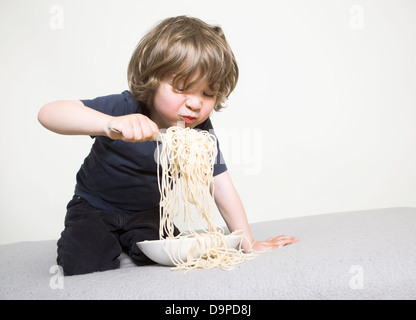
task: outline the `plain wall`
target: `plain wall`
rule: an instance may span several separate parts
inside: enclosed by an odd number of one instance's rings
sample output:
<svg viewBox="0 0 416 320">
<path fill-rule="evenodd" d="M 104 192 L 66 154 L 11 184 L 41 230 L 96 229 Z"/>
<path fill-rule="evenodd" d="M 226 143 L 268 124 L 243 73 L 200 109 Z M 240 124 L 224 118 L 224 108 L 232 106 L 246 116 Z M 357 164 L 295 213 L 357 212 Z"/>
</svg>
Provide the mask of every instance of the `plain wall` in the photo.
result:
<svg viewBox="0 0 416 320">
<path fill-rule="evenodd" d="M 0 209 L 0 243 L 58 238 L 63 228 L 66 205 L 73 193 L 76 174 L 94 140 L 84 136 L 61 136 L 45 130 L 37 121 L 37 113 L 44 103 L 60 99 L 82 99 L 117 93 L 127 89 L 126 70 L 131 55 L 140 38 L 158 22 L 166 17 L 187 14 L 222 26 L 239 62 L 240 80 L 237 88 L 228 101 L 228 108 L 212 117 L 230 173 L 243 201 L 250 223 L 333 212 L 400 206 L 416 206 L 416 2 L 411 0 L 304 0 L 270 1 L 216 0 L 207 1 L 67 0 L 0 0 L 0 80 L 2 117 L 0 135 L 1 154 Z"/>
</svg>

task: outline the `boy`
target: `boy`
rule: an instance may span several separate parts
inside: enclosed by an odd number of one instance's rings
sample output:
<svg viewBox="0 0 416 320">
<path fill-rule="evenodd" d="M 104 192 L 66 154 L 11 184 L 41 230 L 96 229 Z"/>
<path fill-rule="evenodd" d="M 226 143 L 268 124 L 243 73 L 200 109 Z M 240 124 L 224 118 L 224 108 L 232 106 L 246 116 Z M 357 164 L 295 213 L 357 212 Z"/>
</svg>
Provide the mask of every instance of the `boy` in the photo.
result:
<svg viewBox="0 0 416 320">
<path fill-rule="evenodd" d="M 211 26 L 196 18 L 181 16 L 164 20 L 149 32 L 140 42 L 133 53 L 128 69 L 129 90 L 119 94 L 79 101 L 57 101 L 44 105 L 38 115 L 39 122 L 48 129 L 59 134 L 78 135 L 89 135 L 96 138 L 91 151 L 78 172 L 74 198 L 68 203 L 64 229 L 58 242 L 58 264 L 62 266 L 66 276 L 113 269 L 119 267 L 118 257 L 124 249 L 138 266 L 152 263 L 137 246 L 135 242 L 159 239 L 159 204 L 160 196 L 157 183 L 157 165 L 154 158 L 155 140 L 159 129 L 180 125 L 192 128 L 213 131 L 209 116 L 213 110 L 220 111 L 225 100 L 234 89 L 238 79 L 238 68 L 233 54 L 220 27 Z M 272 249 L 296 242 L 296 238 L 285 236 L 271 238 L 265 241 L 253 241 L 243 206 L 230 178 L 225 164 L 218 160 L 214 168 L 215 202 L 230 231 L 243 230 L 247 239 L 243 244 L 243 249 L 260 251 Z"/>
</svg>

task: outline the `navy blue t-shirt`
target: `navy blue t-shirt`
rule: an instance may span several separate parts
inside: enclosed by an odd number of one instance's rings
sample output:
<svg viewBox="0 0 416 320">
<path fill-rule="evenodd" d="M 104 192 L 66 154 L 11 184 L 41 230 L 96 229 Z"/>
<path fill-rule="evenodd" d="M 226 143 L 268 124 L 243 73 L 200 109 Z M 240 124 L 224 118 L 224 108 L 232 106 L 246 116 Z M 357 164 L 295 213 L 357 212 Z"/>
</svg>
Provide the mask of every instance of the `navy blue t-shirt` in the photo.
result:
<svg viewBox="0 0 416 320">
<path fill-rule="evenodd" d="M 90 152 L 77 174 L 77 183 L 75 189 L 75 194 L 80 196 L 87 200 L 93 207 L 104 210 L 118 212 L 122 212 L 130 214 L 153 208 L 159 205 L 160 197 L 157 180 L 157 168 L 155 153 L 157 142 L 153 141 L 138 143 L 125 142 L 121 140 L 113 140 L 104 136 L 97 136 Z M 129 91 L 124 91 L 123 93 L 100 97 L 90 100 L 81 100 L 84 105 L 109 115 L 119 116 L 136 113 L 147 114 L 147 109 L 145 105 L 135 100 Z M 227 170 L 219 148 L 218 157 L 214 169 L 214 176 Z M 196 127 L 196 129 L 207 130 L 214 134 L 210 118 Z"/>
</svg>

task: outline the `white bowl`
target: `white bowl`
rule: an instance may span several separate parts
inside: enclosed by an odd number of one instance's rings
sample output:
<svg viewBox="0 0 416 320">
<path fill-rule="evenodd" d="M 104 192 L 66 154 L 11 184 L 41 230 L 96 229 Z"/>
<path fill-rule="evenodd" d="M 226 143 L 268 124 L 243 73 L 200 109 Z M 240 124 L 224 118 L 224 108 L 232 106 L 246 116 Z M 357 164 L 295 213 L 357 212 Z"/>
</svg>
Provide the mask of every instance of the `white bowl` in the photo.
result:
<svg viewBox="0 0 416 320">
<path fill-rule="evenodd" d="M 175 261 L 181 260 L 185 262 L 187 259 L 187 255 L 192 246 L 193 242 L 197 240 L 193 237 L 189 238 L 156 240 L 148 240 L 140 242 L 137 242 L 137 245 L 149 259 L 159 264 L 169 266 L 175 266 L 174 260 Z M 242 235 L 225 235 L 228 248 L 237 248 L 242 238 Z M 193 256 L 195 258 L 199 257 L 201 253 L 199 250 L 195 250 Z M 203 251 L 206 245 L 203 241 L 201 248 Z M 167 252 L 173 257 L 171 258 Z"/>
</svg>

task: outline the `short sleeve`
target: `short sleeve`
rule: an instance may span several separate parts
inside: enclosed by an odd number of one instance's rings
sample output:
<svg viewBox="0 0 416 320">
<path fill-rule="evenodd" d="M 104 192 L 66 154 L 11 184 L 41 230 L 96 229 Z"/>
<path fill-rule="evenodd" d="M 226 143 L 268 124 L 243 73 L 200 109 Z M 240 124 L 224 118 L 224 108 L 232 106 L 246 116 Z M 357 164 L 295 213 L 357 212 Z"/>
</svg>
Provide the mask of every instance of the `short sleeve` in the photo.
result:
<svg viewBox="0 0 416 320">
<path fill-rule="evenodd" d="M 106 114 L 114 116 L 120 116 L 128 114 L 137 113 L 141 113 L 138 102 L 132 100 L 131 96 L 128 91 L 126 91 L 120 94 L 115 94 L 104 96 L 99 97 L 92 99 L 86 99 L 80 100 L 84 105 L 88 107 Z"/>
</svg>

